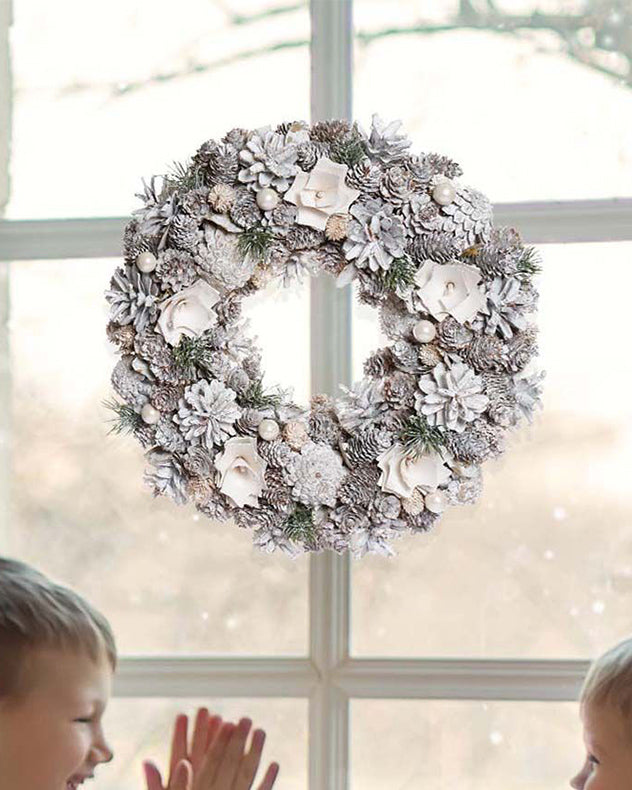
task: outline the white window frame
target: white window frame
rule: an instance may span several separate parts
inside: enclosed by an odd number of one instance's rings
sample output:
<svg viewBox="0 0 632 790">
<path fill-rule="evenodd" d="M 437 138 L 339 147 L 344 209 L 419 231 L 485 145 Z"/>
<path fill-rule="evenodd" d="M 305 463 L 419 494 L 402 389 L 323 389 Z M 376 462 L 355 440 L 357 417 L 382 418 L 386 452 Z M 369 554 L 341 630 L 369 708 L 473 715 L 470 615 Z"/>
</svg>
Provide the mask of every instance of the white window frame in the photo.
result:
<svg viewBox="0 0 632 790">
<path fill-rule="evenodd" d="M 309 653 L 305 658 L 263 658 L 123 657 L 113 693 L 118 697 L 278 697 L 307 699 L 309 703 L 309 790 L 346 790 L 349 786 L 349 702 L 354 699 L 409 699 L 574 701 L 588 662 L 577 660 L 455 660 L 354 658 L 350 654 L 350 568 L 348 558 L 329 554 L 311 557 L 309 585 L 310 606 Z M 9 261 L 22 260 L 118 257 L 125 218 L 0 221 L 0 547 L 4 545 L 8 516 L 10 388 L 8 323 L 9 307 Z M 528 243 L 560 243 L 632 240 L 632 198 L 604 200 L 550 201 L 499 204 L 495 206 L 496 223 L 518 226 Z M 350 118 L 352 110 L 352 0 L 311 0 L 311 61 L 312 121 L 333 117 Z M 321 277 L 311 285 L 311 375 L 313 392 L 335 392 L 339 383 L 351 381 L 351 311 L 349 290 L 339 291 Z M 0 0 L 0 217 L 7 202 L 11 87 L 8 33 L 11 22 L 11 0 Z"/>
</svg>

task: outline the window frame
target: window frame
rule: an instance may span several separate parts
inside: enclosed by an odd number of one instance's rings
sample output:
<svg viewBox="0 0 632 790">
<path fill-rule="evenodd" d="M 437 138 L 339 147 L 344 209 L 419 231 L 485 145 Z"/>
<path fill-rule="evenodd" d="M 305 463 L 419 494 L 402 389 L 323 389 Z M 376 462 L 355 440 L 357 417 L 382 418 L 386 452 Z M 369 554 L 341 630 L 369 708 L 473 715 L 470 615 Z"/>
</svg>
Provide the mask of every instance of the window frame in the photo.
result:
<svg viewBox="0 0 632 790">
<path fill-rule="evenodd" d="M 364 698 L 535 701 L 573 701 L 589 662 L 578 660 L 399 659 L 357 658 L 350 655 L 351 621 L 350 558 L 329 554 L 311 556 L 309 575 L 309 654 L 301 658 L 224 658 L 123 656 L 114 687 L 115 697 L 289 697 L 309 700 L 309 790 L 346 790 L 349 786 L 350 700 Z M 105 218 L 0 221 L 0 541 L 6 546 L 4 525 L 8 524 L 10 401 L 11 385 L 9 363 L 9 261 L 23 260 L 118 257 L 125 217 Z M 608 200 L 550 201 L 496 204 L 496 224 L 516 225 L 530 243 L 563 243 L 632 240 L 632 197 Z M 353 0 L 310 0 L 312 120 L 352 116 Z M 335 392 L 338 383 L 351 382 L 351 289 L 337 290 L 332 283 L 321 278 L 311 288 L 311 383 L 313 392 Z M 11 94 L 9 39 L 12 0 L 0 0 L 0 112 L 6 121 L 6 135 L 0 127 L 0 163 L 8 162 L 10 142 Z M 8 196 L 8 168 L 0 169 L 0 217 Z"/>
</svg>

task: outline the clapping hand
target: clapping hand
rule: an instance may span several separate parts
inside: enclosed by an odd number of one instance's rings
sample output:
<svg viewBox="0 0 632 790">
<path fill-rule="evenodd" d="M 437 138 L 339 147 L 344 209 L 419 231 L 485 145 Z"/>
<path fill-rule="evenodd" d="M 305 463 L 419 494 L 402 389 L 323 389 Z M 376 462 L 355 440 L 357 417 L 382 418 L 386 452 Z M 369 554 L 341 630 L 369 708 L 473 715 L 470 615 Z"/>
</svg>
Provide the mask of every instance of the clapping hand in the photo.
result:
<svg viewBox="0 0 632 790">
<path fill-rule="evenodd" d="M 188 716 L 182 715 L 176 717 L 172 741 L 168 782 L 165 786 L 159 770 L 152 761 L 144 764 L 147 790 L 251 790 L 259 767 L 265 738 L 265 732 L 257 728 L 252 735 L 250 748 L 246 752 L 246 744 L 252 723 L 249 719 L 242 719 L 238 725 L 222 721 L 220 716 L 210 716 L 208 709 L 200 708 L 197 713 L 190 748 L 188 736 Z M 272 762 L 257 790 L 272 790 L 279 771 L 279 765 Z"/>
</svg>

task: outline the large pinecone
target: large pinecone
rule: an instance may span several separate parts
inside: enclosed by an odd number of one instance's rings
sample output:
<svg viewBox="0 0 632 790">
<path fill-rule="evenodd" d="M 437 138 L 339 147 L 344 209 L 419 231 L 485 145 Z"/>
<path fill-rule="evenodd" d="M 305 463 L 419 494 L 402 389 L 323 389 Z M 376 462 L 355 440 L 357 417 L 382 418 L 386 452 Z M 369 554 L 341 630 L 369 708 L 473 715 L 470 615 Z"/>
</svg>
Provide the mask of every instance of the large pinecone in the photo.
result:
<svg viewBox="0 0 632 790">
<path fill-rule="evenodd" d="M 236 198 L 229 211 L 230 217 L 236 224 L 245 229 L 250 229 L 262 221 L 263 214 L 256 202 L 256 195 L 251 190 L 245 189 L 238 190 Z"/>
<path fill-rule="evenodd" d="M 492 229 L 489 239 L 477 249 L 474 261 L 486 279 L 492 279 L 498 276 L 511 276 L 517 272 L 520 259 L 524 251 L 524 247 L 519 233 L 513 228 L 502 227 Z"/>
<path fill-rule="evenodd" d="M 469 345 L 473 338 L 473 332 L 450 315 L 438 324 L 437 329 L 437 339 L 440 345 L 449 350 L 459 350 Z"/>
<path fill-rule="evenodd" d="M 382 348 L 375 352 L 364 361 L 364 375 L 374 378 L 382 378 L 392 372 L 394 368 L 392 356 L 389 348 Z"/>
<path fill-rule="evenodd" d="M 311 413 L 308 426 L 309 434 L 310 438 L 315 442 L 329 444 L 332 446 L 337 446 L 341 435 L 341 429 L 334 415 L 319 411 Z"/>
<path fill-rule="evenodd" d="M 446 439 L 447 447 L 457 460 L 469 464 L 480 464 L 489 458 L 499 456 L 503 451 L 503 438 L 501 429 L 494 427 L 482 418 L 471 423 L 463 432 L 459 433 L 452 431 L 446 431 Z"/>
<path fill-rule="evenodd" d="M 176 247 L 181 250 L 189 252 L 194 252 L 203 235 L 199 228 L 197 220 L 191 216 L 185 215 L 180 215 L 175 217 L 170 226 L 169 231 L 169 241 Z"/>
<path fill-rule="evenodd" d="M 489 237 L 492 229 L 492 206 L 487 197 L 479 191 L 465 187 L 460 187 L 457 191 L 453 202 L 441 207 L 439 216 L 436 221 L 436 229 L 453 235 L 458 241 L 461 251 L 473 245 L 478 241 Z"/>
<path fill-rule="evenodd" d="M 232 183 L 236 180 L 239 167 L 238 154 L 236 148 L 228 142 L 218 143 L 213 140 L 209 140 L 200 147 L 193 159 L 193 167 L 202 173 L 206 185 L 210 187 L 220 183 Z"/>
<path fill-rule="evenodd" d="M 372 498 L 380 475 L 380 471 L 376 465 L 367 465 L 358 466 L 343 479 L 338 490 L 338 499 L 345 504 L 359 506 L 367 506 Z"/>
<path fill-rule="evenodd" d="M 446 263 L 456 258 L 460 251 L 460 246 L 451 234 L 439 232 L 426 232 L 420 235 L 416 235 L 414 239 L 410 242 L 407 248 L 407 252 L 414 261 L 420 264 L 429 259 L 441 263 Z"/>
<path fill-rule="evenodd" d="M 390 447 L 394 438 L 390 431 L 380 428 L 370 426 L 353 434 L 344 449 L 345 455 L 350 465 L 352 466 L 368 464 L 374 461 L 379 455 Z"/>
<path fill-rule="evenodd" d="M 415 376 L 401 371 L 396 371 L 385 380 L 384 393 L 387 402 L 395 409 L 413 408 L 417 389 L 417 380 Z"/>
<path fill-rule="evenodd" d="M 382 174 L 380 167 L 372 162 L 369 157 L 365 157 L 359 162 L 351 167 L 347 174 L 346 179 L 347 184 L 351 187 L 361 191 L 364 194 L 373 196 L 379 194 Z"/>
<path fill-rule="evenodd" d="M 383 198 L 395 205 L 401 206 L 408 203 L 413 194 L 414 189 L 412 179 L 409 173 L 401 166 L 395 166 L 383 173 L 380 183 L 380 192 Z"/>
<path fill-rule="evenodd" d="M 478 335 L 473 340 L 461 353 L 461 355 L 465 361 L 478 371 L 491 371 L 500 370 L 507 365 L 508 360 L 507 349 L 506 345 L 498 337 L 486 335 Z"/>
</svg>

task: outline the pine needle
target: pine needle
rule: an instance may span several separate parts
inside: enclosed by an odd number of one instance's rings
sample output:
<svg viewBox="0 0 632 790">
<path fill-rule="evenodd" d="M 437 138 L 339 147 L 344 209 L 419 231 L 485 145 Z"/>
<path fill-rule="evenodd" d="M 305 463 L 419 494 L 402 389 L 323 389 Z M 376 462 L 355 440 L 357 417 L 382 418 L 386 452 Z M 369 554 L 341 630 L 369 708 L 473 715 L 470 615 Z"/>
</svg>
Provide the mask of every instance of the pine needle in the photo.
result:
<svg viewBox="0 0 632 790">
<path fill-rule="evenodd" d="M 243 395 L 238 399 L 240 404 L 244 407 L 256 409 L 275 408 L 281 405 L 283 398 L 280 392 L 265 391 L 261 380 L 252 383 Z"/>
<path fill-rule="evenodd" d="M 208 357 L 210 351 L 209 342 L 202 337 L 198 338 L 191 338 L 183 336 L 178 345 L 173 350 L 173 355 L 174 361 L 178 369 L 184 373 L 194 372 L 196 367 L 203 367 Z"/>
<path fill-rule="evenodd" d="M 541 263 L 541 258 L 539 252 L 533 247 L 527 247 L 524 252 L 518 263 L 518 269 L 517 276 L 524 279 L 528 279 L 542 272 Z"/>
<path fill-rule="evenodd" d="M 112 399 L 101 402 L 103 406 L 113 412 L 114 416 L 108 421 L 113 424 L 108 434 L 127 434 L 132 433 L 141 427 L 143 423 L 141 416 L 130 406 Z"/>
<path fill-rule="evenodd" d="M 410 418 L 408 423 L 401 432 L 399 437 L 406 454 L 413 457 L 418 457 L 423 454 L 429 452 L 439 452 L 445 445 L 445 438 L 443 433 L 439 428 L 429 425 L 424 417 L 416 415 Z"/>
<path fill-rule="evenodd" d="M 266 257 L 266 253 L 274 237 L 270 231 L 260 226 L 254 226 L 254 227 L 243 231 L 239 236 L 238 241 L 238 245 L 240 250 L 243 255 L 249 255 L 262 262 Z"/>
<path fill-rule="evenodd" d="M 405 290 L 413 285 L 415 276 L 417 269 L 414 263 L 407 258 L 395 258 L 391 264 L 390 268 L 386 271 L 382 273 L 382 280 L 385 287 L 391 291 Z"/>
<path fill-rule="evenodd" d="M 345 164 L 350 168 L 359 163 L 367 154 L 365 145 L 361 138 L 354 136 L 345 136 L 332 142 L 330 150 L 330 156 L 333 161 Z"/>
<path fill-rule="evenodd" d="M 172 167 L 170 172 L 164 176 L 164 189 L 170 194 L 176 191 L 185 191 L 203 186 L 203 181 L 201 175 L 191 167 L 191 162 L 182 163 L 173 162 Z"/>
<path fill-rule="evenodd" d="M 313 511 L 308 507 L 299 503 L 294 511 L 288 518 L 285 524 L 284 529 L 285 534 L 291 541 L 296 542 L 314 543 L 315 535 L 313 520 Z"/>
</svg>

